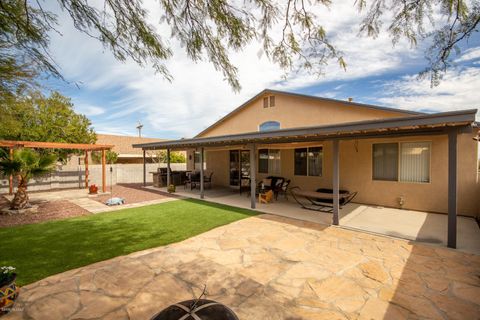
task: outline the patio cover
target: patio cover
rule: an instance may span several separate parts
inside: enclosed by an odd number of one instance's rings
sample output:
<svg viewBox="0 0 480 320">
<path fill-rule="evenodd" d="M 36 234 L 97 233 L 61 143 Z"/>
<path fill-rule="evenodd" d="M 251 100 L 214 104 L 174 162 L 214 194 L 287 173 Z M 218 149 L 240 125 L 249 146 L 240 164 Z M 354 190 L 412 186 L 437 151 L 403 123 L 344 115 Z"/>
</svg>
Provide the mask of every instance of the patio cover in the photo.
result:
<svg viewBox="0 0 480 320">
<path fill-rule="evenodd" d="M 167 149 L 167 154 L 172 150 L 182 150 L 194 148 L 200 148 L 200 162 L 203 163 L 204 147 L 231 146 L 246 146 L 250 149 L 251 207 L 255 209 L 256 149 L 258 144 L 290 143 L 295 142 L 333 141 L 333 211 L 332 224 L 339 225 L 339 140 L 426 135 L 448 135 L 448 247 L 456 248 L 457 210 L 457 133 L 472 132 L 472 127 L 479 127 L 475 120 L 477 109 L 465 110 L 390 118 L 386 118 L 363 121 L 341 123 L 329 125 L 284 129 L 260 132 L 254 132 L 221 136 L 203 137 L 139 144 L 134 144 L 133 148 L 142 148 L 144 160 L 144 183 L 146 185 L 145 150 Z M 200 197 L 204 198 L 203 185 L 203 164 L 201 170 Z M 167 185 L 170 180 L 170 170 L 167 170 Z M 171 167 L 167 156 L 167 168 Z"/>
<path fill-rule="evenodd" d="M 318 126 L 285 129 L 229 135 L 165 141 L 132 145 L 136 148 L 140 148 L 144 150 L 167 149 L 185 149 L 198 147 L 219 146 L 257 143 L 281 143 L 318 141 L 338 139 L 354 139 L 396 135 L 445 134 L 445 129 L 452 127 L 460 127 L 471 128 L 475 121 L 476 109 L 465 110 L 395 118 L 379 119 Z"/>
</svg>

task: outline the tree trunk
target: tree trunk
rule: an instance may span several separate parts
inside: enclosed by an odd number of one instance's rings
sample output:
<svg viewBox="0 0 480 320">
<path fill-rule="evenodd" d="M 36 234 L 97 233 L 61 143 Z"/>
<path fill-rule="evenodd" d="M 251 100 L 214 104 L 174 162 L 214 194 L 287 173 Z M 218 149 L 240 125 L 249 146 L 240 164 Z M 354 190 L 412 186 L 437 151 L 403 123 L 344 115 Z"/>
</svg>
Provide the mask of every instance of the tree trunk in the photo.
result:
<svg viewBox="0 0 480 320">
<path fill-rule="evenodd" d="M 29 198 L 27 192 L 27 182 L 24 178 L 20 177 L 20 181 L 16 192 L 14 198 L 11 203 L 10 209 L 15 210 L 23 209 L 29 207 Z"/>
</svg>

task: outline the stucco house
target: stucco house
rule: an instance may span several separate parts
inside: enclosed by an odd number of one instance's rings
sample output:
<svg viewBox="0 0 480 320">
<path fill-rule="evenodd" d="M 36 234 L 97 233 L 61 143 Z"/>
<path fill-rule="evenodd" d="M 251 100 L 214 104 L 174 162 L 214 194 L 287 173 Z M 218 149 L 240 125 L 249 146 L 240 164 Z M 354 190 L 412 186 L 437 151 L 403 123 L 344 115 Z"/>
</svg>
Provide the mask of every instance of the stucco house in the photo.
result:
<svg viewBox="0 0 480 320">
<path fill-rule="evenodd" d="M 476 109 L 437 113 L 425 113 L 377 106 L 266 89 L 259 93 L 201 132 L 193 138 L 164 142 L 138 144 L 134 146 L 146 150 L 156 149 L 187 150 L 187 169 L 200 170 L 203 150 L 204 172 L 214 172 L 213 186 L 239 188 L 241 175 L 248 175 L 254 185 L 267 176 L 282 176 L 291 180 L 291 185 L 314 191 L 318 188 L 333 188 L 337 198 L 339 188 L 357 191 L 355 202 L 374 205 L 449 214 L 449 245 L 455 247 L 456 215 L 478 217 L 480 208 L 480 197 L 478 179 L 478 144 L 477 137 Z M 333 223 L 338 212 L 338 200 L 334 200 Z M 252 207 L 255 207 L 255 197 L 252 197 Z"/>
<path fill-rule="evenodd" d="M 127 164 L 128 163 L 142 163 L 143 161 L 142 151 L 138 149 L 132 147 L 133 144 L 146 143 L 153 142 L 166 141 L 166 139 L 151 138 L 134 136 L 115 135 L 107 134 L 97 134 L 97 144 L 106 144 L 113 145 L 112 151 L 116 152 L 118 155 L 117 163 Z M 147 158 L 147 162 L 153 162 L 152 157 L 155 157 L 155 154 L 150 154 Z"/>
</svg>

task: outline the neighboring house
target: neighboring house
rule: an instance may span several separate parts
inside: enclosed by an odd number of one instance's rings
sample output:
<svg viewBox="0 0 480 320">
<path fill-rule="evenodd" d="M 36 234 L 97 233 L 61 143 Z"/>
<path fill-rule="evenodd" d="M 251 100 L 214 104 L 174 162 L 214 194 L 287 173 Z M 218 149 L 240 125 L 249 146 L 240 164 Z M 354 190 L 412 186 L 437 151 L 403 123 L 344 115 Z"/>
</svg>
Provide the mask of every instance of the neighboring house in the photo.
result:
<svg viewBox="0 0 480 320">
<path fill-rule="evenodd" d="M 133 148 L 131 144 L 144 143 L 166 141 L 165 139 L 149 138 L 133 136 L 114 135 L 106 134 L 97 134 L 97 144 L 105 144 L 114 145 L 112 150 L 118 154 L 118 158 L 117 163 L 143 163 L 143 153 L 141 149 Z M 149 162 L 151 161 L 151 157 L 147 156 Z"/>
<path fill-rule="evenodd" d="M 477 216 L 479 211 L 478 162 L 478 142 L 474 139 L 477 133 L 475 120 L 476 110 L 466 110 L 431 114 L 376 106 L 271 90 L 264 90 L 191 139 L 136 145 L 137 149 L 168 148 L 174 150 L 188 150 L 187 169 L 199 169 L 199 151 L 205 150 L 206 172 L 214 172 L 213 185 L 238 187 L 240 175 L 250 175 L 250 152 L 255 152 L 256 182 L 269 175 L 282 176 L 292 180 L 291 185 L 314 191 L 319 187 L 332 188 L 334 175 L 335 144 L 339 144 L 339 188 L 358 192 L 355 202 L 367 204 L 443 213 L 456 213 L 469 216 Z M 456 151 L 458 155 L 456 165 L 454 160 Z M 457 189 L 453 182 L 457 175 Z"/>
</svg>

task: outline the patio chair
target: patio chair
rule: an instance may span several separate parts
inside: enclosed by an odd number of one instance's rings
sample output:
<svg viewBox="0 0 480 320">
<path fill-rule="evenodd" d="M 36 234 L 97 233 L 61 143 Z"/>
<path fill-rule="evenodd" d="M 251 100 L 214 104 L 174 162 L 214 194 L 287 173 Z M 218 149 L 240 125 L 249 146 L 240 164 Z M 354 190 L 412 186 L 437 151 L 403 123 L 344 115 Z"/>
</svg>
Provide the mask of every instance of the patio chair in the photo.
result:
<svg viewBox="0 0 480 320">
<path fill-rule="evenodd" d="M 333 211 L 333 189 L 316 189 L 318 190 L 322 190 L 327 192 L 311 191 L 305 191 L 297 186 L 290 189 L 292 195 L 294 199 L 302 208 L 310 210 L 332 213 Z M 350 192 L 347 190 L 339 190 L 339 202 L 340 208 L 350 202 L 357 194 L 357 192 Z M 309 203 L 305 203 L 299 200 L 304 199 Z"/>
<path fill-rule="evenodd" d="M 291 182 L 290 178 L 289 180 L 287 180 L 283 181 L 280 187 L 275 194 L 275 199 L 278 200 L 278 196 L 279 194 L 283 194 L 286 200 L 288 200 L 288 188 Z"/>
<path fill-rule="evenodd" d="M 251 183 L 250 177 L 242 177 L 240 178 L 240 182 L 239 191 L 241 196 L 242 192 L 246 191 L 248 197 L 250 195 L 250 191 L 249 193 L 251 186 L 250 187 Z"/>
<path fill-rule="evenodd" d="M 192 190 L 197 187 L 195 186 L 200 183 L 200 173 L 194 172 L 190 172 L 190 173 L 184 183 L 184 189 L 187 189 L 188 185 L 190 185 L 190 190 Z"/>
<path fill-rule="evenodd" d="M 211 189 L 212 180 L 213 172 L 211 172 L 208 176 L 204 177 L 204 185 L 207 185 L 208 183 L 208 188 Z"/>
</svg>

